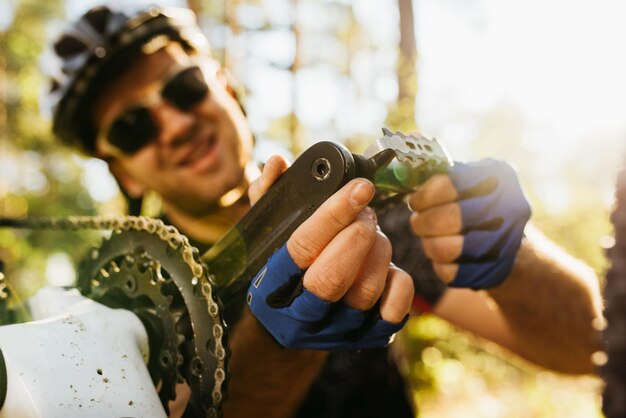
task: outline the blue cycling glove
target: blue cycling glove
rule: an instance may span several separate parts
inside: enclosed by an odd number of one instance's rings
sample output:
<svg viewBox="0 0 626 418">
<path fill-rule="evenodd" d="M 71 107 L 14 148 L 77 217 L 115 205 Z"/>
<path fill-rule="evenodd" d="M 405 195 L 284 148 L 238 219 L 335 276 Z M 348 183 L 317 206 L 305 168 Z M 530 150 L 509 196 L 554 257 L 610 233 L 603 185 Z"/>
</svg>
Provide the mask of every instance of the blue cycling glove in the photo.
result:
<svg viewBox="0 0 626 418">
<path fill-rule="evenodd" d="M 485 159 L 471 164 L 455 163 L 448 173 L 459 194 L 459 203 L 462 215 L 464 242 L 461 257 L 455 261 L 460 264 L 458 271 L 450 286 L 477 289 L 484 289 L 497 286 L 511 273 L 516 254 L 520 246 L 524 228 L 531 214 L 530 206 L 523 193 L 514 170 L 506 163 L 491 159 Z"/>
<path fill-rule="evenodd" d="M 297 266 L 289 254 L 284 244 L 252 280 L 247 297 L 248 306 L 256 317 L 280 344 L 288 348 L 329 349 L 354 349 L 385 346 L 390 342 L 394 334 L 401 329 L 408 319 L 408 314 L 401 323 L 392 323 L 384 320 L 380 317 L 378 304 L 368 311 L 361 311 L 350 308 L 341 301 L 331 303 L 322 300 L 304 288 L 302 280 L 304 271 Z"/>
</svg>

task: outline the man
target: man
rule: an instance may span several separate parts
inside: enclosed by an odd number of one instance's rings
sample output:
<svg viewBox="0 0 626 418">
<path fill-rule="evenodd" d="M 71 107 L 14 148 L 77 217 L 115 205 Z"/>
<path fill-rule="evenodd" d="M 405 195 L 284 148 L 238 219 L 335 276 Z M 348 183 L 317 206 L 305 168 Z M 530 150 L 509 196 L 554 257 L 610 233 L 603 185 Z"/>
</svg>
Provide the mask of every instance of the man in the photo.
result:
<svg viewBox="0 0 626 418">
<path fill-rule="evenodd" d="M 589 356 L 600 347 L 598 334 L 590 324 L 601 314 L 596 280 L 590 270 L 574 271 L 569 260 L 544 251 L 531 236 L 521 239 L 529 210 L 514 173 L 505 165 L 489 160 L 474 164 L 457 164 L 448 175 L 433 176 L 409 198 L 412 214 L 400 207 L 387 212 L 378 222 L 390 239 L 376 230 L 377 216 L 366 207 L 374 192 L 373 184 L 363 179 L 353 180 L 331 198 L 289 238 L 284 251 L 279 251 L 256 280 L 260 290 L 250 287 L 251 302 L 235 325 L 231 343 L 233 353 L 229 397 L 224 407 L 226 416 L 323 416 L 327 417 L 414 416 L 402 380 L 386 348 L 326 352 L 307 349 L 328 347 L 355 348 L 379 345 L 380 339 L 365 340 L 378 328 L 387 337 L 394 332 L 385 326 L 402 324 L 411 302 L 543 366 L 569 373 L 588 373 L 594 370 Z M 66 142 L 91 155 L 104 159 L 126 195 L 136 199 L 151 190 L 162 196 L 165 218 L 199 244 L 213 244 L 287 168 L 283 159 L 269 160 L 260 179 L 251 155 L 253 141 L 249 126 L 224 72 L 203 47 L 205 40 L 184 12 L 154 9 L 129 15 L 102 7 L 91 10 L 54 44 L 63 68 L 53 80 L 51 92 L 55 133 Z M 333 334 L 334 327 L 362 325 L 365 312 L 374 312 L 376 326 L 352 342 L 343 331 Z M 268 301 L 294 277 L 298 278 L 298 288 L 274 305 Z M 299 325 L 320 323 L 319 311 L 326 313 L 336 310 L 321 330 L 306 333 Z M 260 323 L 278 340 L 285 329 L 287 345 L 299 349 L 283 349 L 266 333 Z M 389 263 L 392 241 L 395 261 L 412 275 L 408 275 Z M 294 312 L 304 299 L 317 309 Z"/>
</svg>

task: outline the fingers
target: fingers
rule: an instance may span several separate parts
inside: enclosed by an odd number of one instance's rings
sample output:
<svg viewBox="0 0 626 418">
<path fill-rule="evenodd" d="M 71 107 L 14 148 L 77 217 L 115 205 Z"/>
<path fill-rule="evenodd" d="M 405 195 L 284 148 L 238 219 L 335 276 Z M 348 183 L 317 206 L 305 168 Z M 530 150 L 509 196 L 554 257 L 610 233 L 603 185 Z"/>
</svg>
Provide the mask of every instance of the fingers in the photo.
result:
<svg viewBox="0 0 626 418">
<path fill-rule="evenodd" d="M 464 236 L 460 234 L 463 227 L 463 221 L 461 208 L 457 200 L 461 198 L 449 175 L 439 174 L 430 178 L 410 196 L 409 205 L 415 211 L 410 218 L 411 227 L 414 233 L 422 238 L 422 244 L 425 254 L 433 263 L 433 269 L 440 280 L 447 284 L 453 281 L 460 266 L 454 262 L 463 252 Z"/>
<path fill-rule="evenodd" d="M 449 284 L 455 279 L 459 269 L 459 264 L 455 263 L 437 263 L 433 262 L 433 269 L 435 273 L 444 283 Z"/>
<path fill-rule="evenodd" d="M 432 207 L 421 212 L 415 212 L 411 215 L 410 220 L 411 226 L 415 234 L 424 237 L 450 235 L 458 234 L 461 230 L 463 225 L 461 209 L 458 203 L 447 203 L 439 206 Z"/>
<path fill-rule="evenodd" d="M 352 236 L 351 231 L 347 228 L 333 240 L 307 272 L 304 278 L 304 287 L 322 299 L 332 302 L 342 299 L 343 303 L 354 309 L 364 311 L 370 309 L 380 300 L 380 314 L 383 320 L 394 323 L 400 323 L 410 311 L 414 293 L 413 281 L 408 274 L 391 263 L 392 248 L 388 239 L 378 230 L 375 235 L 369 251 L 363 251 L 366 247 Z M 331 266 L 330 271 L 318 266 Z M 361 241 L 369 238 L 369 233 Z M 361 269 L 356 265 L 361 262 Z"/>
<path fill-rule="evenodd" d="M 438 278 L 447 284 L 454 280 L 458 271 L 459 265 L 453 262 L 462 254 L 465 236 L 459 234 L 462 227 L 462 221 L 460 207 L 455 203 L 450 203 L 431 208 L 422 213 L 413 212 L 410 218 L 411 227 L 416 234 L 421 237 L 424 253 L 433 263 L 433 269 Z"/>
<path fill-rule="evenodd" d="M 266 163 L 263 169 L 261 176 L 252 182 L 248 190 L 248 195 L 252 205 L 256 203 L 269 189 L 282 174 L 286 171 L 289 166 L 289 162 L 283 157 L 279 155 L 273 155 Z"/>
<path fill-rule="evenodd" d="M 381 298 L 380 311 L 381 318 L 389 322 L 396 323 L 401 322 L 409 312 L 414 295 L 414 287 L 413 282 L 409 274 L 392 265 L 390 266 L 384 291 Z"/>
<path fill-rule="evenodd" d="M 287 242 L 287 249 L 295 263 L 301 268 L 309 267 L 336 235 L 351 224 L 374 196 L 375 189 L 373 184 L 367 180 L 360 178 L 352 180 L 320 206 L 311 217 L 298 227 Z"/>
<path fill-rule="evenodd" d="M 357 278 L 350 287 L 343 298 L 343 302 L 351 308 L 359 310 L 367 310 L 373 307 L 380 297 L 385 287 L 385 281 L 391 260 L 392 251 L 390 242 L 379 229 L 375 237 L 375 240 L 370 251 L 367 255 Z"/>
<path fill-rule="evenodd" d="M 361 212 L 353 222 L 344 229 L 340 231 L 322 251 L 306 272 L 303 279 L 304 287 L 323 301 L 334 302 L 342 298 L 352 285 L 376 239 L 376 220 L 374 212 L 370 207 Z"/>
<path fill-rule="evenodd" d="M 391 245 L 386 237 L 377 230 L 375 212 L 366 206 L 374 195 L 375 190 L 372 183 L 364 179 L 355 179 L 346 185 L 329 199 L 306 221 L 292 234 L 287 243 L 287 250 L 297 266 L 306 270 L 303 280 L 303 285 L 310 293 L 327 302 L 335 302 L 341 299 L 348 306 L 357 310 L 368 310 L 380 299 L 380 314 L 384 320 L 394 323 L 401 323 L 410 310 L 414 292 L 413 282 L 409 275 L 401 270 L 390 266 L 391 254 Z"/>
<path fill-rule="evenodd" d="M 426 238 L 422 238 L 422 247 L 427 257 L 434 262 L 439 263 L 450 263 L 457 259 L 461 254 L 463 249 L 464 239 L 464 235 L 452 235 L 448 236 L 443 236 Z"/>
<path fill-rule="evenodd" d="M 409 206 L 415 211 L 423 211 L 432 207 L 456 201 L 458 197 L 457 191 L 452 181 L 448 175 L 438 174 L 431 177 L 418 188 L 409 198 Z"/>
</svg>

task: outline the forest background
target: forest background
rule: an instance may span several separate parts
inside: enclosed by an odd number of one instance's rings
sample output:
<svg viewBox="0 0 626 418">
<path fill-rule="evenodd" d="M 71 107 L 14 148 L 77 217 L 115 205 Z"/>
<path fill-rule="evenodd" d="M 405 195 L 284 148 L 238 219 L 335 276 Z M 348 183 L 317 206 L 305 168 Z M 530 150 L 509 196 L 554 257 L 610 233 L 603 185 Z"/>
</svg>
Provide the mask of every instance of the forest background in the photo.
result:
<svg viewBox="0 0 626 418">
<path fill-rule="evenodd" d="M 612 244 L 609 220 L 615 176 L 624 159 L 626 94 L 623 21 L 625 9 L 618 0 L 589 1 L 401 0 L 169 0 L 162 4 L 187 6 L 196 11 L 216 57 L 241 81 L 246 94 L 246 107 L 258 144 L 259 161 L 276 152 L 294 156 L 318 140 L 336 140 L 359 152 L 379 136 L 381 126 L 408 131 L 417 128 L 442 140 L 457 161 L 490 156 L 505 159 L 516 166 L 533 207 L 533 223 L 568 252 L 590 264 L 602 278 L 607 266 L 603 250 Z M 96 2 L 72 0 L 0 0 L 0 216 L 59 216 L 121 213 L 123 207 L 119 192 L 104 163 L 73 154 L 51 138 L 49 114 L 39 104 L 46 88 L 42 73 L 53 63 L 44 52 L 49 39 L 62 29 L 65 17 L 75 17 Z M 422 417 L 599 417 L 601 382 L 593 377 L 571 378 L 539 370 L 428 315 L 412 319 L 401 337 L 409 359 L 406 365 Z M 13 308 L 44 284 L 69 285 L 75 278 L 74 266 L 89 246 L 99 243 L 98 233 L 66 233 L 0 230 L 0 259 L 13 294 Z M 149 216 L 159 210 L 154 198 L 147 210 Z"/>
</svg>

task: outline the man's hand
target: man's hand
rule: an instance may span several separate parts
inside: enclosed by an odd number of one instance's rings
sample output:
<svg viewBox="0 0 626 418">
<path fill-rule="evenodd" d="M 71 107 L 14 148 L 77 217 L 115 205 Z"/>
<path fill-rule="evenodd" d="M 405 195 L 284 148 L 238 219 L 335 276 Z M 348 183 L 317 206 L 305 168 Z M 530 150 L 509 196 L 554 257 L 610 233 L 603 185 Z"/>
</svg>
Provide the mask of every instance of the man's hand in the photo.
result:
<svg viewBox="0 0 626 418">
<path fill-rule="evenodd" d="M 293 348 L 356 348 L 385 345 L 393 334 L 403 325 L 409 312 L 414 290 L 410 275 L 390 264 L 392 245 L 377 227 L 375 212 L 367 206 L 375 191 L 373 184 L 365 179 L 355 179 L 347 184 L 330 198 L 292 234 L 286 245 L 274 254 L 266 266 L 252 281 L 248 297 L 248 302 L 254 314 L 281 344 Z M 268 161 L 260 179 L 250 187 L 251 201 L 256 201 L 288 166 L 282 158 L 274 158 Z"/>
<path fill-rule="evenodd" d="M 524 227 L 530 216 L 530 207 L 523 194 L 514 170 L 506 163 L 489 159 L 469 164 L 456 163 L 446 175 L 435 175 L 428 180 L 410 197 L 409 205 L 415 211 L 411 217 L 411 224 L 414 232 L 421 237 L 425 253 L 433 262 L 433 268 L 440 279 L 454 287 L 466 287 L 476 289 L 483 289 L 497 286 L 510 274 L 523 234 Z"/>
</svg>

